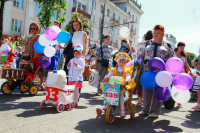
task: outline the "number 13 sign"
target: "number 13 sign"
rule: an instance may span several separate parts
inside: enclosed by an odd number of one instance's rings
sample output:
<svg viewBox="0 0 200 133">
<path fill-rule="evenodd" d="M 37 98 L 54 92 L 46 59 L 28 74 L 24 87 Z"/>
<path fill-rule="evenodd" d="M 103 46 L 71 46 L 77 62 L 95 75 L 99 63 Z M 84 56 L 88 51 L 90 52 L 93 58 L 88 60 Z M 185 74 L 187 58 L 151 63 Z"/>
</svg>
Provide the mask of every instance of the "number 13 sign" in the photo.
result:
<svg viewBox="0 0 200 133">
<path fill-rule="evenodd" d="M 105 83 L 104 94 L 104 100 L 103 98 L 104 104 L 106 104 L 118 106 L 119 104 L 119 98 L 120 84 L 114 85 L 109 85 L 109 83 Z"/>
</svg>

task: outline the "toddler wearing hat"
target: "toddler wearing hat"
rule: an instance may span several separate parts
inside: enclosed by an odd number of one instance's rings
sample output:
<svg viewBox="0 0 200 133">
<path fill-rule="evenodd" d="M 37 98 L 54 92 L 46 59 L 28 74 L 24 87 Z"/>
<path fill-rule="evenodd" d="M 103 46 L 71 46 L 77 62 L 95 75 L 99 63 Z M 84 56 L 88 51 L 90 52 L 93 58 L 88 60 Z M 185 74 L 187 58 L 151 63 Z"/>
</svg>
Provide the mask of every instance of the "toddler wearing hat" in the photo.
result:
<svg viewBox="0 0 200 133">
<path fill-rule="evenodd" d="M 68 77 L 68 85 L 74 85 L 76 83 L 77 79 L 75 78 L 74 77 L 79 77 L 78 78 L 78 80 L 77 84 L 76 84 L 74 93 L 72 99 L 75 103 L 75 107 L 79 106 L 78 105 L 79 93 L 79 89 L 83 88 L 82 87 L 83 79 L 83 74 L 85 66 L 85 62 L 81 57 L 83 49 L 82 45 L 77 44 L 76 46 L 75 44 L 73 55 L 74 53 L 74 58 L 72 58 L 68 64 L 67 69 L 68 67 L 69 72 L 69 76 L 75 76 L 73 77 Z"/>
</svg>

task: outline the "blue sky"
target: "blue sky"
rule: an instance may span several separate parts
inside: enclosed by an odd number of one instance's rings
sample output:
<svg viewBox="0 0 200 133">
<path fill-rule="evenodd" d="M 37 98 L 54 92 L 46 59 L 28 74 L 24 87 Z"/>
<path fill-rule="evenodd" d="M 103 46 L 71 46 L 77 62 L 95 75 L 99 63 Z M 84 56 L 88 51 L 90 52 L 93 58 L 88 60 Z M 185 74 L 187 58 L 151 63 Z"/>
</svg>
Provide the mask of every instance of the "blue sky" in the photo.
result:
<svg viewBox="0 0 200 133">
<path fill-rule="evenodd" d="M 144 13 L 141 17 L 140 22 L 139 36 L 142 37 L 146 32 L 147 31 L 153 29 L 153 27 L 157 24 L 161 24 L 165 26 L 165 29 L 167 34 L 171 34 L 175 36 L 177 41 L 182 41 L 186 43 L 186 47 L 185 50 L 189 52 L 196 53 L 194 54 L 198 55 L 198 50 L 200 46 L 200 0 L 138 0 L 139 4 L 141 2 Z"/>
</svg>

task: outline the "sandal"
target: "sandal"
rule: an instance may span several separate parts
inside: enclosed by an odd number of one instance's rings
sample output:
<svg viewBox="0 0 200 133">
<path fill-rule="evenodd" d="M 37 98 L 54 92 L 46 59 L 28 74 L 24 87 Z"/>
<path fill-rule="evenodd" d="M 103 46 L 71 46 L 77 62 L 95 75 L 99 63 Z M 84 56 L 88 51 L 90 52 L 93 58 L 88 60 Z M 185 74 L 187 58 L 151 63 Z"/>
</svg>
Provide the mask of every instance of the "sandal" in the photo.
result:
<svg viewBox="0 0 200 133">
<path fill-rule="evenodd" d="M 183 108 L 182 104 L 181 103 L 177 103 L 177 104 L 179 108 Z"/>
<path fill-rule="evenodd" d="M 97 114 L 96 118 L 99 118 L 101 116 L 102 112 L 103 111 L 99 108 L 96 108 L 96 112 Z"/>
<path fill-rule="evenodd" d="M 126 113 L 125 110 L 122 110 L 121 113 L 121 118 L 125 119 L 124 118 L 126 117 Z"/>
</svg>

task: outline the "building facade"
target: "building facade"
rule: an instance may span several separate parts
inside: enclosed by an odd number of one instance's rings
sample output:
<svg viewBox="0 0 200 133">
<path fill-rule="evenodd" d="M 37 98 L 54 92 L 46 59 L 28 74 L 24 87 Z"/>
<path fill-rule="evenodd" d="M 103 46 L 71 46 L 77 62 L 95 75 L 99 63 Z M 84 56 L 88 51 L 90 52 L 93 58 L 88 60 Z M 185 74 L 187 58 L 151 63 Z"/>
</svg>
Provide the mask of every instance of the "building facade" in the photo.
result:
<svg viewBox="0 0 200 133">
<path fill-rule="evenodd" d="M 90 32 L 88 36 L 88 45 L 92 45 L 95 44 L 100 45 L 100 36 L 101 38 L 100 32 L 101 26 L 103 26 L 103 31 L 103 35 L 111 35 L 111 45 L 115 48 L 113 49 L 118 49 L 121 45 L 121 38 L 119 34 L 119 29 L 123 26 L 127 26 L 130 30 L 130 37 L 134 43 L 132 44 L 137 44 L 139 33 L 139 28 L 140 18 L 143 13 L 139 4 L 134 0 L 76 0 L 67 0 L 68 7 L 66 16 L 67 20 L 63 24 L 63 30 L 72 17 L 72 12 L 77 12 L 83 14 L 85 21 L 91 24 L 91 28 Z M 32 0 L 15 0 L 13 1 L 8 1 L 5 3 L 3 25 L 3 36 L 15 36 L 22 35 L 22 39 L 26 39 L 26 36 L 29 36 L 29 25 L 33 22 L 39 23 L 39 20 L 37 16 L 41 10 L 40 6 Z M 52 21 L 56 20 L 58 15 L 55 12 L 52 17 Z M 104 12 L 104 20 L 103 25 L 102 24 L 103 10 Z M 105 9 L 103 8 L 105 3 Z"/>
</svg>

